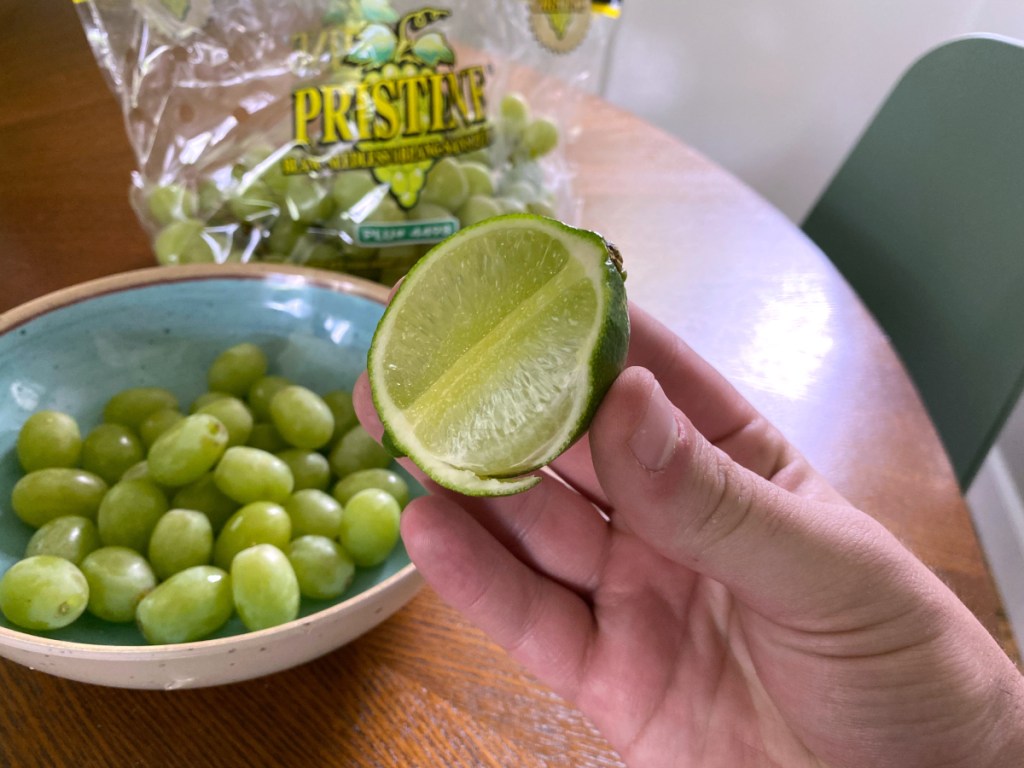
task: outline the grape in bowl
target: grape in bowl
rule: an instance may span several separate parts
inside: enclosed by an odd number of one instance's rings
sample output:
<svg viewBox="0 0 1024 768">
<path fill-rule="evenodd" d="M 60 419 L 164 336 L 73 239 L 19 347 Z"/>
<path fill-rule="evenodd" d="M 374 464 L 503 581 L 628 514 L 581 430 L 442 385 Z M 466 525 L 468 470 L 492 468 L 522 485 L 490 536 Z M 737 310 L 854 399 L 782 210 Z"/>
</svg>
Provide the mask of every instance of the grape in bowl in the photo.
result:
<svg viewBox="0 0 1024 768">
<path fill-rule="evenodd" d="M 186 413 L 217 414 L 235 430 L 231 409 L 205 398 L 210 366 L 222 351 L 250 343 L 264 351 L 273 371 L 294 388 L 289 397 L 303 407 L 309 392 L 349 391 L 365 366 L 367 348 L 386 301 L 387 288 L 355 278 L 310 269 L 253 265 L 197 265 L 170 270 L 158 267 L 105 278 L 60 291 L 0 315 L 0 496 L 0 575 L 24 558 L 34 530 L 12 507 L 12 491 L 27 472 L 18 456 L 18 435 L 32 414 L 50 410 L 74 416 L 84 439 L 100 424 L 114 394 L 133 388 L 158 387 L 173 393 Z M 382 562 L 356 568 L 352 582 L 338 598 L 303 599 L 296 619 L 252 632 L 237 614 L 209 635 L 184 642 L 149 643 L 134 622 L 107 622 L 86 611 L 62 629 L 24 628 L 0 614 L 0 656 L 42 671 L 80 681 L 134 688 L 200 687 L 249 679 L 300 664 L 341 646 L 380 623 L 411 599 L 422 583 L 399 541 Z M 317 452 L 279 445 L 295 476 L 313 477 L 332 459 L 328 442 Z M 310 519 L 295 533 L 312 534 L 325 513 L 307 497 L 296 512 Z M 163 541 L 178 541 L 190 524 L 186 516 L 166 523 Z M 143 451 L 172 423 L 141 427 Z M 54 461 L 43 440 L 36 442 L 28 463 Z M 66 423 L 39 424 L 40 435 L 67 434 Z M 305 543 L 303 563 L 319 563 L 324 551 Z M 394 463 L 387 468 L 403 477 L 412 496 L 424 491 Z M 52 444 L 62 462 L 74 451 L 73 440 Z M 274 392 L 260 392 L 264 416 Z M 174 558 L 164 544 L 160 572 Z M 96 469 L 124 473 L 101 460 Z M 231 387 L 230 377 L 218 386 Z M 100 456 L 112 456 L 109 446 Z"/>
</svg>

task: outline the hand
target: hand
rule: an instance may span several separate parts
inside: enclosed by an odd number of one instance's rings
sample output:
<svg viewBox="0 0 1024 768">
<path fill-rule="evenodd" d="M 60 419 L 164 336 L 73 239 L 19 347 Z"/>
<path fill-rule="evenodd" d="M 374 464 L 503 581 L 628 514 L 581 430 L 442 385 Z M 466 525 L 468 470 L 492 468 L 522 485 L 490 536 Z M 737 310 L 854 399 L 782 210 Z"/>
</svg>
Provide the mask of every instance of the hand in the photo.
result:
<svg viewBox="0 0 1024 768">
<path fill-rule="evenodd" d="M 599 409 L 587 438 L 562 455 L 537 487 L 519 496 L 491 499 L 462 498 L 424 481 L 435 494 L 413 501 L 403 513 L 402 534 L 410 556 L 438 594 L 484 630 L 528 670 L 586 713 L 631 766 L 871 766 L 1024 766 L 1024 684 L 1017 670 L 975 618 L 935 576 L 878 523 L 843 500 L 771 426 L 703 360 L 651 317 L 633 307 L 630 367 L 616 380 Z M 381 436 L 364 377 L 356 386 L 356 408 L 366 429 Z"/>
</svg>

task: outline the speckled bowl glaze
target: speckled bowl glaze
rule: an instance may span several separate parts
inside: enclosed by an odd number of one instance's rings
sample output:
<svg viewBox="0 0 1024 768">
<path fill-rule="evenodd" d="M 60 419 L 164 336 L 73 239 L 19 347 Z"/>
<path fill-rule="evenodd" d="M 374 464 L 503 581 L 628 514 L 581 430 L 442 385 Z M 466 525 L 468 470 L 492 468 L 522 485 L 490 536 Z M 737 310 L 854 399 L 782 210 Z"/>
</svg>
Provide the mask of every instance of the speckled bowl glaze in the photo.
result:
<svg viewBox="0 0 1024 768">
<path fill-rule="evenodd" d="M 19 428 L 32 411 L 44 408 L 63 410 L 77 417 L 83 433 L 99 422 L 103 405 L 114 392 L 131 386 L 158 385 L 172 389 L 185 404 L 205 390 L 205 370 L 218 351 L 247 340 L 264 347 L 275 371 L 319 392 L 351 387 L 365 366 L 367 350 L 387 296 L 387 288 L 359 279 L 316 270 L 260 265 L 212 265 L 139 270 L 88 282 L 43 297 L 0 315 L 0 574 L 21 557 L 32 531 L 10 511 L 10 493 L 21 473 L 14 449 Z M 351 588 L 336 601 L 304 601 L 299 619 L 271 629 L 248 633 L 237 618 L 209 639 L 181 645 L 146 645 L 135 626 L 105 623 L 86 614 L 66 629 L 43 633 L 22 632 L 0 616 L 0 656 L 41 671 L 76 680 L 119 687 L 168 689 L 217 685 L 253 678 L 301 664 L 347 643 L 386 619 L 412 598 L 423 583 L 400 543 L 385 564 L 359 571 Z M 423 489 L 406 475 L 414 496 Z"/>
</svg>

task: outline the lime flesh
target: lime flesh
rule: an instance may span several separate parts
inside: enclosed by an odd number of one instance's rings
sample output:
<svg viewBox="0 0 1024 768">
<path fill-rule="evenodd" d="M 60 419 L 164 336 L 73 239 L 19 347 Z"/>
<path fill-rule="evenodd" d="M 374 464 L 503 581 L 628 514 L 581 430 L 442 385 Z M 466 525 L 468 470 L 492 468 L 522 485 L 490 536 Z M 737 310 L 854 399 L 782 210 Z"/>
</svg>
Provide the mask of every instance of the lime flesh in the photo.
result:
<svg viewBox="0 0 1024 768">
<path fill-rule="evenodd" d="M 490 219 L 461 231 L 434 248 L 409 272 L 384 314 L 371 345 L 368 367 L 374 401 L 390 441 L 440 485 L 471 495 L 502 495 L 522 491 L 539 481 L 531 472 L 547 464 L 585 432 L 601 398 L 624 365 L 629 333 L 626 299 L 617 252 L 598 235 L 536 215 L 511 215 Z"/>
</svg>

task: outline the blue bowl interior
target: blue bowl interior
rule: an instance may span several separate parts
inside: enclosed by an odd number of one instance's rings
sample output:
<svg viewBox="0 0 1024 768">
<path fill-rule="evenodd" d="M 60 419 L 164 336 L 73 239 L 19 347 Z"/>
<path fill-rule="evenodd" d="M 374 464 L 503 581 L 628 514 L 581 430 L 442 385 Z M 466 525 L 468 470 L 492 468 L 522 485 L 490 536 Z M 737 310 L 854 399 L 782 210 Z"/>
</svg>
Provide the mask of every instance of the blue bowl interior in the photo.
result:
<svg viewBox="0 0 1024 768">
<path fill-rule="evenodd" d="M 178 395 L 183 408 L 206 389 L 205 374 L 214 357 L 226 347 L 248 340 L 261 346 L 267 353 L 272 371 L 321 393 L 340 388 L 351 390 L 365 363 L 372 335 L 384 308 L 377 302 L 286 276 L 248 278 L 213 278 L 164 283 L 110 293 L 44 313 L 0 336 L 0 574 L 20 558 L 33 531 L 10 510 L 11 489 L 23 474 L 14 451 L 19 428 L 32 412 L 42 409 L 62 410 L 76 417 L 84 434 L 99 422 L 104 403 L 117 391 L 134 386 L 164 386 Z M 136 626 L 107 623 L 87 613 L 66 629 L 37 634 L 55 639 L 94 644 L 130 646 L 146 644 Z M 304 617 L 354 597 L 397 573 L 411 562 L 401 542 L 385 563 L 371 569 L 357 569 L 355 581 L 342 597 L 332 601 L 303 600 L 301 613 Z M 246 632 L 237 615 L 213 637 L 225 637 Z M 414 497 L 424 491 L 397 463 L 392 468 L 406 478 Z M 24 632 L 10 623 L 0 614 L 0 626 Z"/>
</svg>

